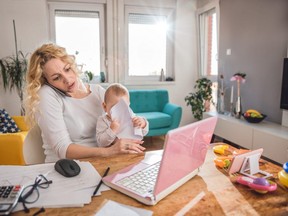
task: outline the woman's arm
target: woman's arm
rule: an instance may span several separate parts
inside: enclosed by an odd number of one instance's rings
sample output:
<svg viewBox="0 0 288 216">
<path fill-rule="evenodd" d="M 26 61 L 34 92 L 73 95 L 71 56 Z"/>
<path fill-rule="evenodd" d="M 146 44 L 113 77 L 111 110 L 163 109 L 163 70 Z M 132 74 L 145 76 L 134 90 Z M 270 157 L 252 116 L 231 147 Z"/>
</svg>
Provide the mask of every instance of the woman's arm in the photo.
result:
<svg viewBox="0 0 288 216">
<path fill-rule="evenodd" d="M 73 142 L 71 139 L 63 118 L 63 114 L 64 106 L 62 96 L 58 94 L 50 87 L 45 85 L 40 88 L 39 95 L 40 99 L 38 107 L 39 110 L 36 116 L 37 123 L 41 130 L 41 134 L 43 142 L 43 147 L 47 151 L 46 157 L 46 161 L 54 160 L 55 156 L 59 158 L 64 158 L 66 154 L 66 150 L 71 142 L 72 144 Z"/>
<path fill-rule="evenodd" d="M 117 139 L 114 145 L 111 146 L 106 148 L 100 147 L 88 147 L 76 144 L 73 143 L 68 146 L 66 154 L 66 158 L 77 159 L 93 157 L 100 157 L 98 156 L 105 157 L 110 156 L 118 154 L 131 153 L 142 153 L 146 149 L 140 145 L 144 142 L 139 140 L 125 139 Z"/>
</svg>

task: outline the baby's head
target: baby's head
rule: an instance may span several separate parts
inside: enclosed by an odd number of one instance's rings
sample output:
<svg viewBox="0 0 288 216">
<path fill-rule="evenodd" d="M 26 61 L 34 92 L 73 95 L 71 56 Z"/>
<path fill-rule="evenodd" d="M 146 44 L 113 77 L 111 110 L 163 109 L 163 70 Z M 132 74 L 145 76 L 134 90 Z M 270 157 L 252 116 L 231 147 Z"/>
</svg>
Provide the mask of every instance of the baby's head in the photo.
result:
<svg viewBox="0 0 288 216">
<path fill-rule="evenodd" d="M 106 89 L 104 97 L 103 107 L 106 113 L 110 116 L 110 111 L 113 106 L 118 103 L 121 98 L 129 105 L 130 104 L 129 93 L 128 89 L 124 86 L 123 85 L 118 83 L 113 83 L 115 84 L 108 85 L 110 86 Z"/>
</svg>

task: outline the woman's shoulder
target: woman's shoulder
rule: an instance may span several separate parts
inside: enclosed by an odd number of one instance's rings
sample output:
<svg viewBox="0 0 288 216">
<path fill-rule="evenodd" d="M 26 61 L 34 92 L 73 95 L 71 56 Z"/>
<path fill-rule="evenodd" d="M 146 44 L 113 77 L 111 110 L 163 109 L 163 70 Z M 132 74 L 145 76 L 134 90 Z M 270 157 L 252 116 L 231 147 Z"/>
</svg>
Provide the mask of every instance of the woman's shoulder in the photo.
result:
<svg viewBox="0 0 288 216">
<path fill-rule="evenodd" d="M 104 98 L 105 90 L 101 85 L 97 84 L 88 84 L 90 85 L 90 89 L 93 94 L 99 96 L 103 102 Z"/>
<path fill-rule="evenodd" d="M 42 85 L 39 91 L 39 94 L 40 98 L 59 98 L 59 99 L 63 97 L 63 92 L 62 94 L 58 92 L 49 86 L 44 84 L 45 85 Z"/>
<path fill-rule="evenodd" d="M 97 84 L 89 84 L 90 86 L 91 91 L 96 92 L 100 92 L 105 91 L 105 90 L 101 85 Z"/>
<path fill-rule="evenodd" d="M 62 96 L 58 93 L 52 88 L 51 87 L 46 85 L 42 85 L 38 93 L 40 99 L 39 102 L 39 109 L 44 110 L 51 112 L 55 112 L 55 109 L 62 109 L 62 108 L 64 104 L 64 97 Z"/>
<path fill-rule="evenodd" d="M 39 92 L 39 94 L 43 95 L 48 94 L 50 94 L 54 91 L 50 86 L 43 84 L 40 89 Z"/>
</svg>

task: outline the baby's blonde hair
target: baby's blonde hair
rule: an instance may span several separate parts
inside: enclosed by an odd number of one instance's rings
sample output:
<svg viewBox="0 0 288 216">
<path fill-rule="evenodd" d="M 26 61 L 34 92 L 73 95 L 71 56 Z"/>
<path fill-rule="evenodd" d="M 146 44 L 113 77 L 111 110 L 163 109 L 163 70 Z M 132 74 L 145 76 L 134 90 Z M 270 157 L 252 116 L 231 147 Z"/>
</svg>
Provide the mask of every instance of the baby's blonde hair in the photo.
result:
<svg viewBox="0 0 288 216">
<path fill-rule="evenodd" d="M 114 83 L 110 85 L 109 85 L 105 92 L 104 98 L 104 102 L 107 104 L 110 98 L 109 96 L 112 94 L 113 94 L 117 96 L 126 96 L 126 94 L 129 98 L 129 92 L 127 88 L 121 84 L 119 83 Z"/>
<path fill-rule="evenodd" d="M 44 76 L 43 69 L 44 65 L 51 59 L 59 59 L 64 62 L 69 64 L 74 72 L 74 73 L 79 74 L 75 60 L 73 56 L 67 54 L 66 49 L 55 44 L 49 43 L 50 44 L 45 44 L 36 50 L 34 52 L 31 56 L 29 63 L 28 70 L 26 76 L 26 84 L 25 95 L 26 97 L 24 101 L 25 113 L 25 117 L 27 124 L 31 127 L 35 125 L 35 114 L 38 110 L 37 109 L 40 99 L 38 93 L 41 87 L 46 81 Z"/>
</svg>

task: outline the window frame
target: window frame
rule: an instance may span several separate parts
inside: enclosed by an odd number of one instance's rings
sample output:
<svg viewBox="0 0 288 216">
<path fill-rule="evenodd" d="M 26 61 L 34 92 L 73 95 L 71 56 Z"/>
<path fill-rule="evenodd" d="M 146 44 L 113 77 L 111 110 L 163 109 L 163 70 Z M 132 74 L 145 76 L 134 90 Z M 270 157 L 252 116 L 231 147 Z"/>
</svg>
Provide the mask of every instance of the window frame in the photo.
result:
<svg viewBox="0 0 288 216">
<path fill-rule="evenodd" d="M 91 11 L 95 11 L 99 13 L 100 28 L 99 32 L 100 32 L 99 38 L 100 36 L 100 68 L 99 75 L 101 70 L 106 72 L 106 81 L 108 77 L 107 71 L 108 73 L 108 65 L 106 55 L 107 57 L 106 50 L 106 37 L 105 39 L 106 30 L 105 23 L 107 23 L 105 19 L 105 13 L 104 4 L 102 3 L 86 3 L 56 2 L 48 2 L 49 13 L 50 31 L 50 40 L 56 43 L 55 21 L 55 11 L 58 10 L 74 10 Z"/>
<path fill-rule="evenodd" d="M 165 16 L 167 17 L 167 21 L 171 26 L 171 30 L 166 33 L 166 71 L 165 76 L 173 77 L 175 80 L 174 69 L 174 46 L 175 38 L 174 34 L 175 30 L 175 8 L 171 7 L 168 8 L 147 6 L 144 7 L 140 5 L 139 6 L 131 5 L 124 5 L 124 44 L 123 67 L 123 71 L 120 78 L 120 81 L 126 84 L 143 84 L 143 82 L 155 83 L 160 81 L 160 76 L 129 76 L 128 72 L 129 62 L 128 56 L 129 56 L 128 49 L 129 51 L 128 37 L 129 31 L 128 27 L 129 23 L 128 19 L 130 13 L 153 15 Z"/>
<path fill-rule="evenodd" d="M 216 27 L 217 37 L 217 52 L 219 57 L 219 37 L 220 39 L 219 32 L 220 13 L 219 4 L 219 0 L 213 0 L 213 1 L 200 8 L 196 10 L 196 17 L 197 39 L 198 45 L 197 49 L 198 53 L 198 70 L 199 74 L 197 74 L 201 77 L 206 77 L 212 81 L 213 82 L 217 82 L 218 77 L 218 73 L 217 75 L 208 75 L 203 73 L 204 68 L 202 68 L 202 55 L 203 55 L 201 47 L 202 43 L 201 37 L 201 33 L 200 28 L 201 30 L 200 17 L 201 15 L 208 12 L 212 10 L 215 10 L 217 23 L 217 29 Z M 218 60 L 218 69 L 219 67 L 219 58 Z M 205 43 L 206 45 L 206 40 Z"/>
</svg>

